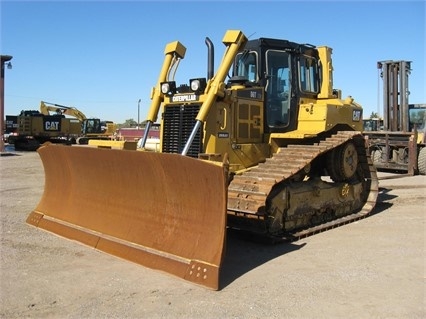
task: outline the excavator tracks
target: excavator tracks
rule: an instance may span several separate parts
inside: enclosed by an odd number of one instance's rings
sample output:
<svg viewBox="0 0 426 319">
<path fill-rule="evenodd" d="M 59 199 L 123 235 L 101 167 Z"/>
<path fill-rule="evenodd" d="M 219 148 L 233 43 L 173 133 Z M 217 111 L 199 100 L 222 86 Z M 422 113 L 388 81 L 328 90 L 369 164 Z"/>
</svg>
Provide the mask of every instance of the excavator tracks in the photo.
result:
<svg viewBox="0 0 426 319">
<path fill-rule="evenodd" d="M 352 131 L 340 131 L 331 136 L 311 145 L 290 145 L 280 148 L 276 154 L 254 168 L 240 175 L 235 175 L 228 188 L 228 214 L 230 227 L 233 228 L 233 221 L 244 221 L 261 225 L 259 230 L 268 236 L 285 238 L 287 240 L 297 240 L 304 237 L 364 218 L 371 212 L 375 205 L 378 194 L 378 181 L 377 174 L 370 157 L 367 152 L 364 138 L 360 132 Z M 304 183 L 303 178 L 311 171 L 314 160 L 340 146 L 351 140 L 355 145 L 358 164 L 357 169 L 361 175 L 361 182 L 364 194 L 362 207 L 343 216 L 339 216 L 335 219 L 326 221 L 318 225 L 307 225 L 291 231 L 284 229 L 279 233 L 271 234 L 266 224 L 270 214 L 267 207 L 267 200 L 275 184 L 288 182 L 292 184 Z M 246 226 L 242 226 L 243 231 Z"/>
</svg>

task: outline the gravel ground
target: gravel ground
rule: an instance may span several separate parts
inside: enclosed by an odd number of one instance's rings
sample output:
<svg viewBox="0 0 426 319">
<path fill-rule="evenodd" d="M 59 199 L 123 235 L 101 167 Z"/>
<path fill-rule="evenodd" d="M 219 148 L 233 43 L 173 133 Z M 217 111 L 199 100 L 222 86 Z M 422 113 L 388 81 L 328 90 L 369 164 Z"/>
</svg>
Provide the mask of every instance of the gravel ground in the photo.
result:
<svg viewBox="0 0 426 319">
<path fill-rule="evenodd" d="M 128 262 L 35 228 L 25 223 L 27 216 L 36 206 L 43 192 L 44 176 L 43 168 L 37 153 L 14 152 L 15 156 L 2 156 L 0 160 L 1 186 L 1 235 L 0 318 L 425 318 L 425 220 L 426 176 L 418 176 L 379 180 L 381 189 L 377 206 L 370 217 L 296 242 L 270 246 L 245 241 L 234 234 L 228 235 L 227 252 L 221 276 L 221 291 L 213 291 L 197 286 L 178 278 Z M 389 174 L 379 173 L 379 177 L 389 177 Z"/>
</svg>

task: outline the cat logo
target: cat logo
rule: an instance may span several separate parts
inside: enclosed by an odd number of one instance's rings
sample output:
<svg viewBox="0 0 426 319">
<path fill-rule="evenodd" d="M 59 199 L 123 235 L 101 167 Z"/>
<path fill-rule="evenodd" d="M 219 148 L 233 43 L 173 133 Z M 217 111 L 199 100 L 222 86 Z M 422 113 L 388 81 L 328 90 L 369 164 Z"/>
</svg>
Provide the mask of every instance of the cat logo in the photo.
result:
<svg viewBox="0 0 426 319">
<path fill-rule="evenodd" d="M 59 131 L 59 126 L 60 122 L 58 121 L 45 121 L 44 125 L 45 127 L 45 131 Z"/>
</svg>

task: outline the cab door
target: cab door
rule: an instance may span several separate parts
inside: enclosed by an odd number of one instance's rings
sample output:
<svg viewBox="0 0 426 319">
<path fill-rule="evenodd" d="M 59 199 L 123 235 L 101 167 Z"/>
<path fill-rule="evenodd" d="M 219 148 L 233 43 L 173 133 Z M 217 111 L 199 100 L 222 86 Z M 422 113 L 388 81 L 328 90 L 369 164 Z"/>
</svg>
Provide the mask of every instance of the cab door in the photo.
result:
<svg viewBox="0 0 426 319">
<path fill-rule="evenodd" d="M 266 96 L 265 105 L 266 109 L 265 124 L 269 132 L 282 132 L 287 131 L 292 121 L 291 110 L 292 105 L 291 100 L 292 96 L 291 92 L 292 90 L 291 83 L 292 79 L 291 58 L 289 53 L 281 50 L 268 50 L 266 53 Z"/>
</svg>

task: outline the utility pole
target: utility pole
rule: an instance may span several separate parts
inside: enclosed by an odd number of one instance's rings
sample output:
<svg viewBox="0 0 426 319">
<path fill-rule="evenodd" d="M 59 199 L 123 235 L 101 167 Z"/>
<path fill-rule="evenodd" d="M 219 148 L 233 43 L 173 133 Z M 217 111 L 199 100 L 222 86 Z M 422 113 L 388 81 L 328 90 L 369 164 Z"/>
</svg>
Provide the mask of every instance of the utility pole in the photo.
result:
<svg viewBox="0 0 426 319">
<path fill-rule="evenodd" d="M 4 120 L 5 116 L 4 109 L 4 77 L 5 73 L 4 71 L 5 67 L 5 63 L 8 61 L 7 66 L 10 70 L 12 66 L 10 62 L 9 62 L 13 57 L 9 55 L 0 55 L 1 59 L 1 76 L 0 91 L 1 89 L 0 96 L 0 114 L 1 120 L 0 118 L 1 135 L 0 148 L 0 152 L 3 153 L 4 151 Z"/>
<path fill-rule="evenodd" d="M 141 99 L 139 99 L 138 102 L 138 110 L 137 125 L 137 129 L 139 129 L 140 121 L 140 105 Z"/>
</svg>

